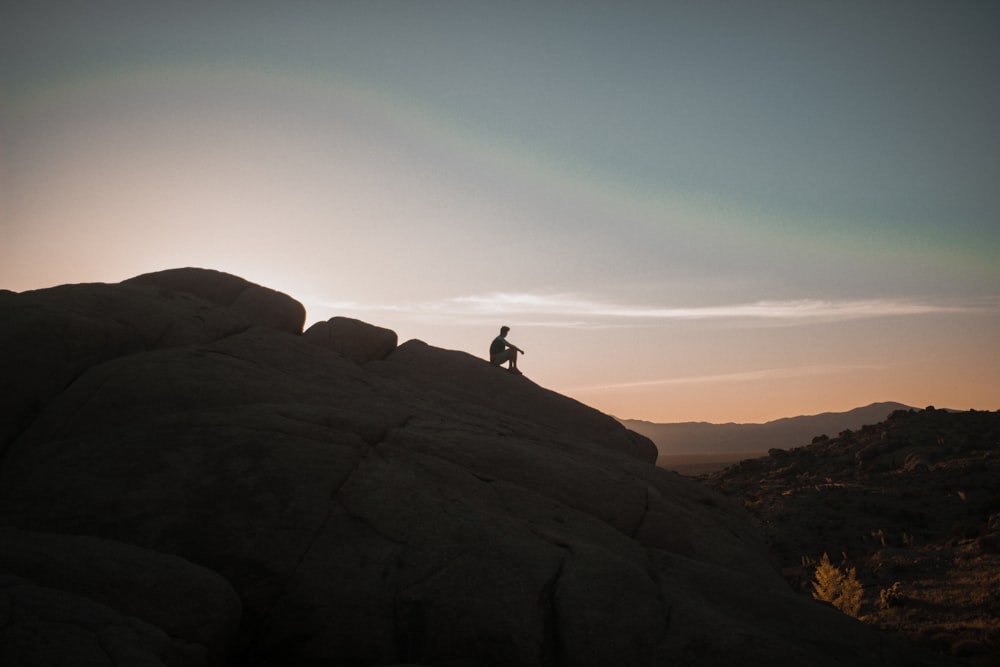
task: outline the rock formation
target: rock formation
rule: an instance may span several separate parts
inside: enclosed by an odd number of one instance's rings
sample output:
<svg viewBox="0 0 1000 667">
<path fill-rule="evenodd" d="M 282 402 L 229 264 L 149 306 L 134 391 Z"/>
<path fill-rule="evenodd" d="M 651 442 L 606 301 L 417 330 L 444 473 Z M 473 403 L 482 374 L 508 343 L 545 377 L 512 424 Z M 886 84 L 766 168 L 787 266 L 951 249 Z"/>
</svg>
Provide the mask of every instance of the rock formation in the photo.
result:
<svg viewBox="0 0 1000 667">
<path fill-rule="evenodd" d="M 597 411 L 466 354 L 410 341 L 396 347 L 393 332 L 337 318 L 303 336 L 301 306 L 287 296 L 213 270 L 178 269 L 113 284 L 85 284 L 0 296 L 0 345 L 3 382 L 0 425 L 0 664 L 231 665 L 669 665 L 932 665 L 906 647 L 792 591 L 741 511 L 702 485 L 654 466 L 654 444 Z"/>
<path fill-rule="evenodd" d="M 370 361 L 383 360 L 397 347 L 398 337 L 394 331 L 366 323 L 352 318 L 334 317 L 327 321 L 316 323 L 303 333 L 304 339 L 327 348 L 361 365 Z"/>
</svg>

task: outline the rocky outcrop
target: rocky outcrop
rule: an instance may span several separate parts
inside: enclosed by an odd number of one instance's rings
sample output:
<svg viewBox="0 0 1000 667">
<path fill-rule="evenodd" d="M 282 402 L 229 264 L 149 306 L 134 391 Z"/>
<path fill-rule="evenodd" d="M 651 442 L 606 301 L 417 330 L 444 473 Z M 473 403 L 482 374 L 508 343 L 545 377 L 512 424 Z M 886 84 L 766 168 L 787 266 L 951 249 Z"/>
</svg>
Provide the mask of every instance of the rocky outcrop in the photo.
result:
<svg viewBox="0 0 1000 667">
<path fill-rule="evenodd" d="M 0 638 L 11 664 L 79 664 L 41 637 L 19 633 L 16 609 L 29 609 L 38 618 L 63 618 L 71 600 L 101 612 L 79 627 L 43 625 L 42 635 L 67 631 L 65 651 L 72 655 L 78 642 L 111 653 L 107 638 L 132 628 L 126 648 L 144 656 L 130 664 L 310 665 L 314 664 L 639 665 L 664 664 L 919 665 L 922 659 L 845 617 L 791 592 L 742 513 L 699 483 L 654 467 L 655 446 L 606 415 L 466 354 L 408 341 L 384 355 L 333 349 L 227 302 L 230 289 L 188 291 L 208 274 L 167 273 L 183 290 L 140 282 L 58 288 L 0 297 L 3 348 L 10 382 L 31 398 L 3 414 L 8 445 L 0 460 L 0 549 L 22 555 L 0 560 L 0 587 L 16 607 L 0 605 Z M 139 570 L 159 573 L 152 582 L 127 574 Z M 351 324 L 363 340 L 373 330 Z M 108 583 L 115 568 L 126 575 Z"/>
<path fill-rule="evenodd" d="M 398 339 L 394 331 L 366 323 L 355 319 L 343 317 L 334 317 L 327 321 L 316 323 L 303 333 L 303 337 L 308 341 L 336 352 L 360 365 L 376 360 L 383 360 L 397 347 Z"/>
<path fill-rule="evenodd" d="M 183 268 L 145 274 L 126 280 L 124 284 L 146 285 L 176 292 L 192 294 L 215 304 L 226 306 L 255 324 L 293 333 L 301 333 L 305 320 L 305 309 L 300 303 L 284 294 L 231 275 L 209 269 Z"/>
<path fill-rule="evenodd" d="M 178 292 L 125 282 L 117 285 L 91 284 L 68 285 L 23 293 L 0 292 L 0 377 L 5 378 L 0 384 L 0 451 L 43 410 L 47 403 L 87 371 L 105 362 L 136 353 L 218 340 L 253 327 L 253 322 L 237 312 L 186 292 Z"/>
<path fill-rule="evenodd" d="M 27 653 L 41 659 L 55 647 L 68 658 L 75 654 L 80 664 L 88 664 L 91 651 L 98 658 L 105 653 L 130 665 L 137 655 L 152 664 L 227 664 L 242 612 L 239 599 L 225 578 L 177 557 L 94 537 L 45 534 L 0 527 L 0 571 L 16 572 L 18 576 L 0 575 L 0 607 L 8 612 L 0 634 L 8 651 L 2 665 L 24 664 L 16 648 L 32 646 Z M 34 645 L 43 637 L 47 646 Z"/>
</svg>

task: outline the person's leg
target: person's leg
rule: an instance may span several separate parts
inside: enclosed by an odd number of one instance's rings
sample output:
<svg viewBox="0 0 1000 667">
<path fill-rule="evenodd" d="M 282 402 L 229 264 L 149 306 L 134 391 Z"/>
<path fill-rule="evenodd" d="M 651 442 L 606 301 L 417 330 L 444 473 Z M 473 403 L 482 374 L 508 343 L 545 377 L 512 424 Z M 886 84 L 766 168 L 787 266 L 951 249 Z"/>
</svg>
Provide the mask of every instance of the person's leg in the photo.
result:
<svg viewBox="0 0 1000 667">
<path fill-rule="evenodd" d="M 510 353 L 513 350 L 507 349 L 495 355 L 495 356 L 492 360 L 493 365 L 502 366 L 504 362 L 509 360 Z"/>
<path fill-rule="evenodd" d="M 514 349 L 510 348 L 506 351 L 509 353 L 509 362 L 510 360 L 509 368 L 513 369 L 517 369 L 517 362 L 518 352 Z"/>
</svg>

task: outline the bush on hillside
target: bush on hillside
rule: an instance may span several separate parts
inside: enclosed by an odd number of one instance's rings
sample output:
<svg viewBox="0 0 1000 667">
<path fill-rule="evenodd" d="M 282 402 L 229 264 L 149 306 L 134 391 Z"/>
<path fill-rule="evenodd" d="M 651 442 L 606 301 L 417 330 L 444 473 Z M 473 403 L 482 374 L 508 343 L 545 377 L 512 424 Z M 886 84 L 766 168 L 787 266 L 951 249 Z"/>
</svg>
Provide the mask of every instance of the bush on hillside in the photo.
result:
<svg viewBox="0 0 1000 667">
<path fill-rule="evenodd" d="M 831 564 L 828 555 L 824 553 L 820 562 L 815 571 L 816 580 L 812 583 L 814 590 L 813 595 L 814 599 L 830 603 L 844 613 L 854 617 L 859 616 L 863 592 L 863 588 L 856 578 L 856 569 L 852 568 L 843 571 Z"/>
</svg>

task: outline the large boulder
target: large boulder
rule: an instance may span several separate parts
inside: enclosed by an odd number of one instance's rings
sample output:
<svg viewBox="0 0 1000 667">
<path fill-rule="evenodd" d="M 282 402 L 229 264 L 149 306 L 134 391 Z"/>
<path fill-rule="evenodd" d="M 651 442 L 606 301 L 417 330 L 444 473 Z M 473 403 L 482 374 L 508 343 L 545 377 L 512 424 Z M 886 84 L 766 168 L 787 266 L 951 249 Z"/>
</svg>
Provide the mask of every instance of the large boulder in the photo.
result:
<svg viewBox="0 0 1000 667">
<path fill-rule="evenodd" d="M 132 285 L 78 284 L 20 293 L 0 292 L 0 391 L 0 451 L 43 410 L 47 402 L 93 367 L 122 356 L 157 349 L 214 341 L 250 328 L 253 324 L 240 314 L 188 293 Z"/>
<path fill-rule="evenodd" d="M 36 585 L 27 580 L 0 572 L 0 664 L 21 667 L 35 667 L 65 665 L 123 665 L 151 667 L 181 667 L 207 664 L 200 655 L 190 655 L 181 644 L 156 627 L 89 599 L 70 592 Z"/>
<path fill-rule="evenodd" d="M 225 273 L 201 269 L 176 269 L 134 277 L 119 284 L 77 284 L 20 293 L 0 291 L 0 378 L 0 453 L 17 431 L 29 423 L 51 397 L 68 386 L 89 368 L 120 356 L 143 351 L 215 341 L 258 325 L 300 334 L 305 315 L 302 305 L 288 296 Z"/>
<path fill-rule="evenodd" d="M 656 448 L 606 415 L 469 356 L 412 341 L 362 365 L 341 353 L 276 328 L 252 326 L 240 312 L 193 294 L 132 284 L 90 289 L 93 302 L 46 310 L 12 336 L 6 354 L 43 358 L 36 341 L 59 337 L 37 333 L 72 316 L 141 331 L 136 303 L 185 323 L 193 312 L 164 305 L 182 299 L 197 305 L 204 321 L 237 323 L 211 334 L 205 326 L 167 346 L 139 334 L 78 364 L 37 396 L 31 416 L 4 425 L 12 435 L 0 463 L 0 524 L 35 533 L 86 535 L 166 555 L 202 569 L 189 575 L 196 589 L 205 569 L 225 579 L 239 597 L 242 615 L 232 650 L 239 665 L 390 664 L 569 665 L 729 664 L 738 658 L 743 665 L 921 665 L 921 658 L 834 611 L 792 593 L 741 511 L 707 488 L 652 465 Z M 43 559 L 29 572 L 22 560 L 13 574 L 26 581 L 81 595 L 126 617 L 146 618 L 143 605 L 126 605 L 132 596 L 156 599 L 142 582 L 123 578 L 114 594 L 75 588 L 56 575 L 65 560 Z M 44 293 L 0 298 L 0 321 L 26 303 L 50 302 Z M 13 366 L 12 383 L 25 387 L 33 366 Z M 204 599 L 221 599 L 219 592 L 191 597 L 192 621 Z M 89 547 L 49 545 L 73 559 Z M 143 621 L 155 628 L 174 623 L 170 616 Z M 30 664 L 61 664 L 49 655 Z M 222 622 L 208 636 L 225 637 Z"/>
<path fill-rule="evenodd" d="M 151 664 L 180 665 L 224 665 L 228 662 L 241 615 L 241 602 L 228 582 L 219 575 L 176 557 L 96 537 L 46 534 L 0 527 L 0 599 L 6 600 L 0 607 L 8 610 L 7 622 L 0 622 L 1 665 L 20 665 L 40 663 L 52 647 L 41 648 L 30 638 L 42 625 L 48 643 L 63 646 L 56 653 L 68 650 L 78 651 L 80 664 L 87 664 L 88 647 L 110 646 L 108 653 L 122 657 L 141 655 Z"/>
<path fill-rule="evenodd" d="M 352 318 L 335 317 L 323 322 L 317 322 L 303 333 L 303 339 L 336 352 L 360 365 L 372 361 L 385 359 L 397 346 L 398 338 L 394 331 L 366 323 Z"/>
<path fill-rule="evenodd" d="M 294 333 L 301 333 L 305 318 L 305 310 L 301 303 L 282 293 L 250 282 L 236 276 L 209 269 L 189 268 L 179 268 L 144 274 L 124 281 L 125 284 L 147 285 L 175 292 L 184 292 L 192 294 L 219 305 L 223 305 L 247 318 L 251 322 L 258 325 Z"/>
</svg>

